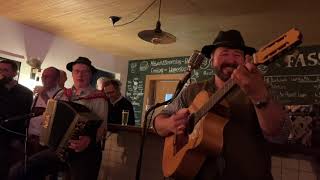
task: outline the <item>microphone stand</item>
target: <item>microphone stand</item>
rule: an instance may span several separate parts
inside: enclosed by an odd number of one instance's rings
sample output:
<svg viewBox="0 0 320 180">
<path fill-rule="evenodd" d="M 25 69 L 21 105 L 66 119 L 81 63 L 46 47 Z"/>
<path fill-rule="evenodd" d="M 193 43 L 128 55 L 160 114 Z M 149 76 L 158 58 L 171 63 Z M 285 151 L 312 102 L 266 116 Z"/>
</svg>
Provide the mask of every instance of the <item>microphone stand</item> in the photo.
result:
<svg viewBox="0 0 320 180">
<path fill-rule="evenodd" d="M 17 135 L 24 136 L 24 170 L 25 176 L 27 172 L 26 163 L 27 165 L 28 154 L 27 150 L 28 138 L 28 131 L 29 123 L 31 118 L 36 116 L 35 112 L 21 116 L 16 116 L 12 118 L 8 118 L 3 120 L 3 122 L 16 121 L 24 120 L 25 118 L 25 134 L 24 134 L 9 130 L 10 129 L 4 129 L 10 133 L 13 133 Z"/>
<path fill-rule="evenodd" d="M 174 94 L 172 98 L 169 100 L 159 103 L 157 103 L 149 108 L 145 114 L 144 120 L 145 119 L 142 132 L 143 132 L 141 137 L 140 152 L 137 164 L 136 173 L 136 180 L 140 180 L 140 174 L 141 170 L 143 153 L 144 149 L 145 140 L 147 135 L 147 131 L 148 127 L 150 127 L 152 115 L 151 116 L 150 120 L 148 122 L 148 117 L 151 112 L 154 112 L 155 109 L 164 105 L 170 104 L 179 94 L 183 88 L 183 87 L 191 76 L 192 68 L 188 68 L 187 72 L 182 80 L 180 80 L 177 86 Z"/>
<path fill-rule="evenodd" d="M 185 74 L 185 76 L 179 82 L 176 88 L 175 92 L 173 96 L 170 100 L 165 101 L 161 103 L 157 103 L 149 108 L 145 114 L 143 128 L 142 132 L 143 132 L 141 137 L 140 152 L 137 164 L 136 172 L 136 176 L 135 178 L 136 180 L 140 180 L 140 175 L 141 171 L 142 161 L 144 149 L 145 140 L 147 135 L 147 128 L 150 126 L 153 113 L 151 115 L 151 117 L 149 121 L 148 120 L 149 113 L 154 112 L 155 109 L 164 105 L 170 104 L 180 93 L 187 81 L 190 79 L 191 75 L 193 69 L 198 69 L 200 66 L 204 58 L 205 58 L 199 51 L 195 50 L 191 57 L 190 55 L 188 66 L 188 69 Z"/>
<path fill-rule="evenodd" d="M 25 134 L 24 151 L 24 173 L 26 178 L 27 176 L 27 168 L 28 152 L 28 145 L 29 137 L 28 139 L 29 129 L 28 131 L 29 127 L 30 121 L 32 117 L 25 119 Z M 36 94 L 34 98 L 34 101 L 32 105 L 31 110 L 35 107 L 39 97 L 39 94 Z M 35 116 L 36 115 L 32 116 L 35 117 Z"/>
<path fill-rule="evenodd" d="M 29 142 L 28 135 L 28 131 L 29 133 L 28 129 L 30 121 L 31 118 L 27 118 L 25 121 L 25 134 L 24 149 L 24 173 L 26 178 L 27 176 L 27 168 L 28 152 L 28 140 Z"/>
</svg>

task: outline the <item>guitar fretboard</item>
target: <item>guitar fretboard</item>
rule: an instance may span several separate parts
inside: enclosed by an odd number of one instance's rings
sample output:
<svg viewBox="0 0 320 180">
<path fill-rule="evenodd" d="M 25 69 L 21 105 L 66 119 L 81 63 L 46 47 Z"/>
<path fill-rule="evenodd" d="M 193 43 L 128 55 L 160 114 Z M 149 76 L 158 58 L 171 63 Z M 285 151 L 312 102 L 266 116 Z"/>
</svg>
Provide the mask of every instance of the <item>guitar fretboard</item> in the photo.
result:
<svg viewBox="0 0 320 180">
<path fill-rule="evenodd" d="M 194 124 L 196 124 L 206 113 L 210 111 L 210 109 L 214 107 L 214 105 L 215 105 L 221 101 L 236 84 L 235 83 L 232 79 L 228 79 L 230 80 L 227 80 L 222 88 L 216 91 L 214 95 L 212 95 L 209 99 L 194 115 Z"/>
</svg>

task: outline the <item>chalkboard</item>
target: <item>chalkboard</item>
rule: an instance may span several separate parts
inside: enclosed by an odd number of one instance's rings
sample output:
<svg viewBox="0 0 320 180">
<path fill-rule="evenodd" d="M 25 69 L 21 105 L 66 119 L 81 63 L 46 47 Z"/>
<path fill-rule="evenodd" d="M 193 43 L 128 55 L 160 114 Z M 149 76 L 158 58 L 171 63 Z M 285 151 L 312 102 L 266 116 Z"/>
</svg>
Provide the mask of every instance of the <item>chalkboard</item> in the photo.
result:
<svg viewBox="0 0 320 180">
<path fill-rule="evenodd" d="M 267 67 L 265 66 L 259 67 L 265 74 L 265 80 L 270 86 L 272 94 L 282 103 L 286 105 L 300 104 L 311 104 L 320 103 L 320 46 L 306 46 L 297 48 L 297 52 L 288 54 L 277 59 Z M 140 124 L 141 114 L 143 109 L 144 87 L 146 75 L 153 74 L 169 74 L 184 73 L 187 69 L 188 57 L 163 58 L 159 59 L 135 60 L 129 61 L 127 88 L 126 95 L 132 102 L 135 110 L 136 124 Z M 211 66 L 210 61 L 206 59 L 198 70 L 193 71 L 191 79 L 192 82 L 205 80 L 211 78 L 215 73 Z"/>
<path fill-rule="evenodd" d="M 297 104 L 316 104 L 320 103 L 320 46 L 306 46 L 297 48 L 295 52 L 292 53 L 280 58 L 270 65 L 265 76 L 265 81 L 270 85 L 272 93 L 278 100 L 284 104 L 290 105 Z"/>
</svg>

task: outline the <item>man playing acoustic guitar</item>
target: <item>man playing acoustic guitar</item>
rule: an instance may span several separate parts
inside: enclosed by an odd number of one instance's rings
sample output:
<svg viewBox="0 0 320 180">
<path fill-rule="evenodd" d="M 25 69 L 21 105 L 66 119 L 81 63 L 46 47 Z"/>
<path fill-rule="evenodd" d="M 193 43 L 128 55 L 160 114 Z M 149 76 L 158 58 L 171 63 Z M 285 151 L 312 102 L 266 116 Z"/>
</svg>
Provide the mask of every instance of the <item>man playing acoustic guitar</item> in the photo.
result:
<svg viewBox="0 0 320 180">
<path fill-rule="evenodd" d="M 219 90 L 226 88 L 227 81 L 233 81 L 237 86 L 231 89 L 221 101 L 210 110 L 207 114 L 213 113 L 218 117 L 222 117 L 228 119 L 223 128 L 222 138 L 223 140 L 223 147 L 220 152 L 216 154 L 204 151 L 207 149 L 198 151 L 197 147 L 185 153 L 189 155 L 192 154 L 196 156 L 191 160 L 186 158 L 187 165 L 179 168 L 189 172 L 176 172 L 171 175 L 178 179 L 217 180 L 232 180 L 236 179 L 257 180 L 273 180 L 271 172 L 271 157 L 266 146 L 266 140 L 273 141 L 273 140 L 280 141 L 287 140 L 289 132 L 288 125 L 289 121 L 283 107 L 274 100 L 271 95 L 261 73 L 256 66 L 250 63 L 251 55 L 255 53 L 255 49 L 246 46 L 240 32 L 236 30 L 220 31 L 213 44 L 202 47 L 202 52 L 206 57 L 210 59 L 216 74 L 213 78 L 205 82 L 191 84 L 180 93 L 178 97 L 159 114 L 154 118 L 154 127 L 158 134 L 164 137 L 185 135 L 187 130 L 190 125 L 190 116 L 193 112 L 190 110 L 201 104 L 205 104 L 211 96 L 215 96 Z M 195 127 L 203 125 L 203 129 L 213 134 L 215 125 L 206 125 L 205 122 L 199 122 Z M 200 92 L 206 92 L 209 98 L 203 98 L 197 102 L 195 99 Z M 200 153 L 206 154 L 204 160 L 197 158 Z M 191 169 L 197 162 L 201 162 L 199 168 Z M 209 137 L 210 141 L 215 141 L 215 137 Z M 194 175 L 183 175 L 196 171 Z M 211 115 L 208 122 L 215 122 L 215 119 L 210 119 Z M 203 116 L 206 120 L 209 115 Z M 205 131 L 200 135 L 205 136 Z M 193 138 L 189 135 L 189 140 Z"/>
</svg>

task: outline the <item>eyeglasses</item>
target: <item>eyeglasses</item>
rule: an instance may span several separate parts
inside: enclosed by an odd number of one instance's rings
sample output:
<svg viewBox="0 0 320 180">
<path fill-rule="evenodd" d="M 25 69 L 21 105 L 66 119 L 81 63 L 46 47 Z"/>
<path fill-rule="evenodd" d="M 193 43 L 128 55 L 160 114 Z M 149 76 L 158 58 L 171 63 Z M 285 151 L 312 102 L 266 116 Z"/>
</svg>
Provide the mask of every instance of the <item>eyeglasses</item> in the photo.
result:
<svg viewBox="0 0 320 180">
<path fill-rule="evenodd" d="M 88 74 L 91 72 L 88 70 L 73 70 L 72 73 L 77 74 L 81 74 L 79 73 L 84 74 Z"/>
</svg>

